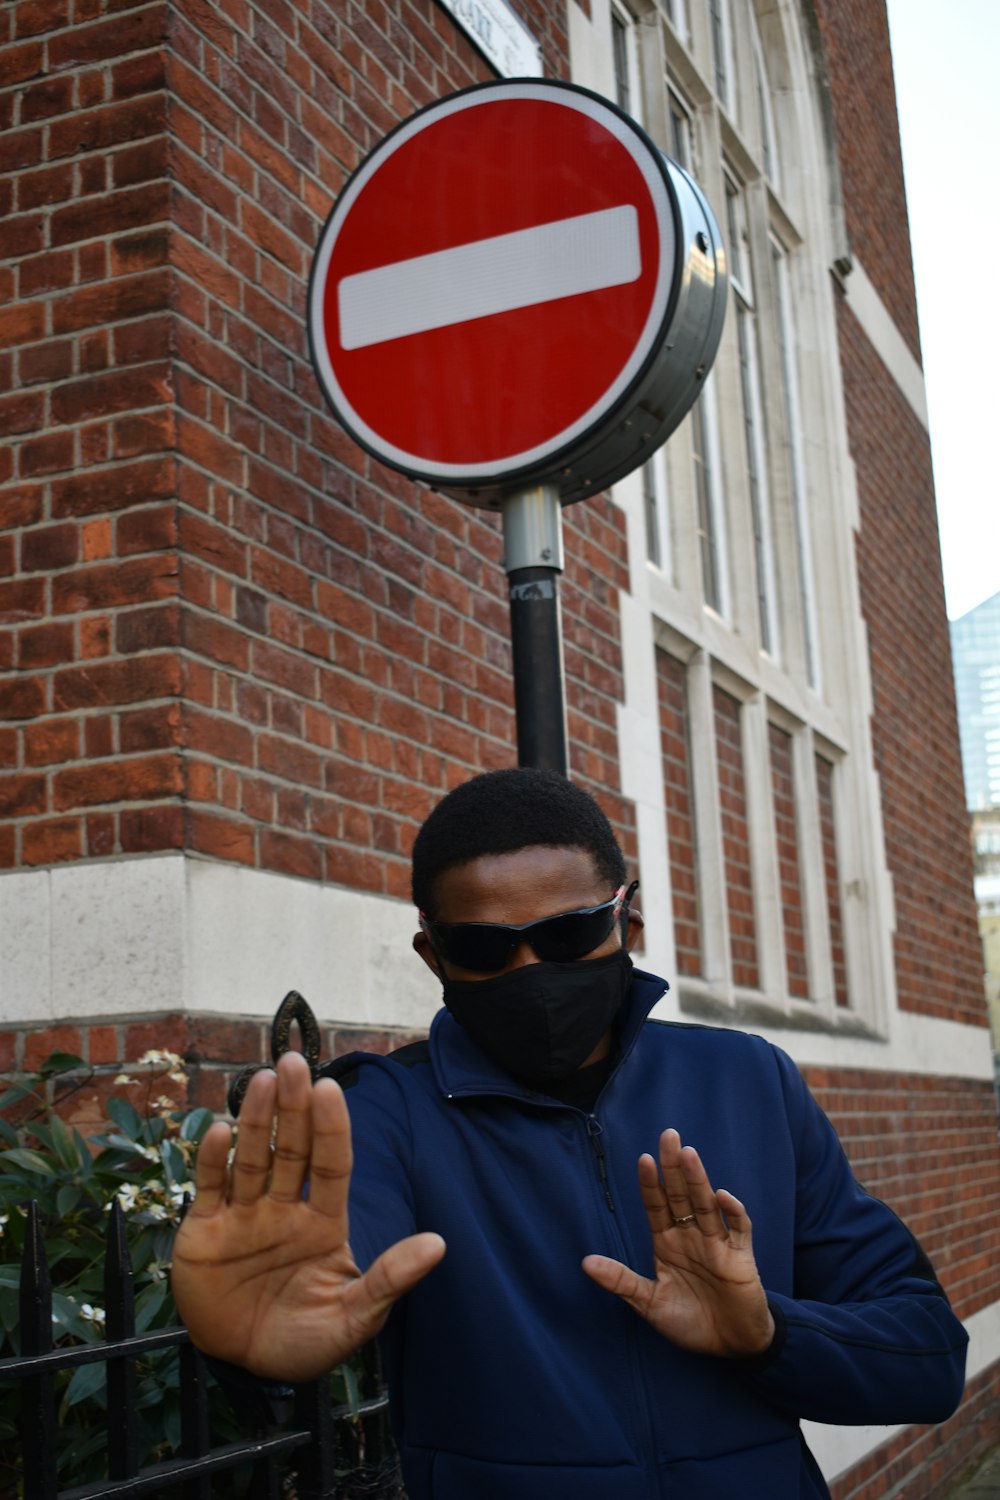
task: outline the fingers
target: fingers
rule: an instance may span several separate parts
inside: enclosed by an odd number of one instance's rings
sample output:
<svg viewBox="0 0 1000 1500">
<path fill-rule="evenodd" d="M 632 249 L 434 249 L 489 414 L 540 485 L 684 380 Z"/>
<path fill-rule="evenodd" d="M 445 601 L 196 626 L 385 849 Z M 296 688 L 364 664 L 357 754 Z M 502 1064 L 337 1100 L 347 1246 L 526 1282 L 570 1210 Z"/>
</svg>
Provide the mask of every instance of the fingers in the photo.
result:
<svg viewBox="0 0 1000 1500">
<path fill-rule="evenodd" d="M 425 1232 L 406 1238 L 392 1246 L 375 1261 L 366 1273 L 348 1286 L 344 1293 L 344 1308 L 359 1344 L 374 1336 L 381 1327 L 393 1304 L 440 1262 L 445 1252 L 445 1243 L 441 1235 Z"/>
<path fill-rule="evenodd" d="M 236 1149 L 231 1169 L 229 1195 L 230 1201 L 239 1204 L 250 1204 L 257 1201 L 263 1193 L 271 1167 L 271 1145 L 277 1090 L 276 1074 L 268 1068 L 252 1076 L 241 1107 Z"/>
<path fill-rule="evenodd" d="M 719 1207 L 725 1216 L 725 1220 L 728 1226 L 730 1238 L 740 1247 L 749 1246 L 752 1238 L 752 1227 L 751 1220 L 742 1202 L 736 1196 L 724 1189 L 720 1189 L 715 1193 Z"/>
<path fill-rule="evenodd" d="M 349 1115 L 342 1091 L 333 1079 L 320 1079 L 312 1090 L 312 1149 L 309 1170 L 309 1204 L 311 1209 L 335 1221 L 342 1239 L 346 1241 L 348 1228 L 347 1209 L 348 1192 L 353 1161 Z"/>
<path fill-rule="evenodd" d="M 277 1121 L 273 1151 L 269 1152 L 271 1176 L 268 1191 L 270 1197 L 279 1201 L 296 1202 L 301 1198 L 309 1164 L 313 1132 L 313 1089 L 308 1065 L 300 1054 L 289 1051 L 280 1058 L 277 1065 Z"/>
<path fill-rule="evenodd" d="M 642 1315 L 646 1316 L 653 1296 L 654 1284 L 622 1263 L 600 1255 L 588 1255 L 582 1262 L 583 1270 L 594 1282 L 618 1296 Z"/>
<path fill-rule="evenodd" d="M 217 1121 L 209 1128 L 198 1149 L 195 1172 L 196 1197 L 189 1210 L 193 1215 L 202 1216 L 214 1213 L 225 1199 L 228 1185 L 228 1157 L 232 1136 L 231 1128 L 224 1121 Z"/>
<path fill-rule="evenodd" d="M 696 1224 L 701 1233 L 710 1236 L 725 1235 L 726 1229 L 718 1204 L 717 1198 L 697 1151 L 692 1146 L 683 1146 L 677 1130 L 667 1129 L 660 1138 L 660 1163 L 667 1206 L 671 1216 L 673 1227 Z"/>
</svg>

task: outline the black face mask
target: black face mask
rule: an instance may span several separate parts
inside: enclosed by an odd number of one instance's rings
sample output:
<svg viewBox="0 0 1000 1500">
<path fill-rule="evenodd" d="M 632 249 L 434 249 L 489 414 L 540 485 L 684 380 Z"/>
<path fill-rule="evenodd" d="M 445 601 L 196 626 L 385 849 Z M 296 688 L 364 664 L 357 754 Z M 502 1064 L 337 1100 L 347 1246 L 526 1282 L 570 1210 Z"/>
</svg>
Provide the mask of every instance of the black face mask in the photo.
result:
<svg viewBox="0 0 1000 1500">
<path fill-rule="evenodd" d="M 521 1082 L 536 1087 L 568 1077 L 580 1067 L 610 1027 L 625 998 L 631 981 L 632 963 L 624 947 L 605 957 L 564 963 L 542 962 L 523 966 L 494 978 L 478 981 L 443 981 L 443 1002 L 461 1026 L 490 1058 Z"/>
</svg>

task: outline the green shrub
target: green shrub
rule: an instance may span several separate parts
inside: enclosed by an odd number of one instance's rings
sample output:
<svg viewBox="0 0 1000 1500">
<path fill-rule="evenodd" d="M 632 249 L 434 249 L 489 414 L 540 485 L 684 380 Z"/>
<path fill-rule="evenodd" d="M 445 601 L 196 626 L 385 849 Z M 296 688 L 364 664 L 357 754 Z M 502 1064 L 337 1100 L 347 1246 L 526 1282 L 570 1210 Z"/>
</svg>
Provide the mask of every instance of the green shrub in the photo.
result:
<svg viewBox="0 0 1000 1500">
<path fill-rule="evenodd" d="M 166 1084 L 186 1085 L 182 1060 L 174 1054 L 153 1049 L 114 1081 L 133 1098 L 113 1097 L 105 1104 L 110 1128 L 89 1140 L 63 1122 L 53 1106 L 53 1094 L 83 1088 L 95 1075 L 80 1058 L 54 1052 L 35 1075 L 18 1081 L 0 1095 L 0 1173 L 0 1359 L 19 1355 L 19 1269 L 26 1236 L 28 1202 L 37 1203 L 52 1284 L 53 1343 L 58 1346 L 100 1342 L 104 1335 L 104 1266 L 109 1212 L 116 1197 L 124 1213 L 134 1282 L 136 1333 L 145 1333 L 179 1324 L 168 1280 L 173 1241 L 192 1182 L 196 1149 L 214 1116 L 207 1108 L 183 1109 L 163 1091 Z M 371 1418 L 368 1434 L 357 1413 L 362 1396 L 371 1396 L 380 1382 L 373 1345 L 330 1374 L 330 1403 L 348 1412 L 338 1451 L 342 1495 L 399 1495 L 397 1462 L 384 1415 Z M 60 1488 L 107 1478 L 105 1363 L 96 1361 L 54 1376 L 58 1413 L 56 1462 Z M 136 1363 L 140 1466 L 161 1462 L 179 1453 L 181 1433 L 178 1348 L 143 1353 Z M 18 1387 L 0 1382 L 0 1495 L 19 1494 Z M 211 1384 L 208 1394 L 213 1443 L 233 1441 L 244 1435 L 221 1388 Z M 213 1496 L 236 1497 L 245 1494 L 250 1474 L 244 1469 L 213 1477 Z M 295 1496 L 293 1477 L 286 1482 L 285 1494 Z"/>
<path fill-rule="evenodd" d="M 120 1074 L 115 1083 L 134 1091 L 135 1104 L 120 1096 L 107 1100 L 108 1131 L 89 1140 L 63 1122 L 52 1106 L 52 1090 L 74 1080 L 79 1088 L 94 1076 L 81 1059 L 68 1054 L 52 1053 L 37 1074 L 14 1083 L 0 1097 L 0 1146 L 0 1358 L 19 1355 L 19 1267 L 26 1234 L 28 1202 L 37 1203 L 53 1289 L 53 1339 L 56 1346 L 100 1342 L 104 1333 L 104 1259 L 109 1212 L 116 1197 L 124 1210 L 134 1281 L 137 1334 L 178 1324 L 168 1280 L 172 1246 L 186 1195 L 193 1192 L 193 1164 L 197 1146 L 214 1117 L 209 1109 L 182 1110 L 163 1092 L 165 1081 L 186 1082 L 181 1059 L 171 1053 L 152 1051 L 139 1060 L 138 1071 Z M 93 1481 L 106 1476 L 105 1364 L 95 1361 L 55 1375 L 58 1410 L 57 1465 L 60 1485 Z M 170 1456 L 180 1445 L 178 1350 L 174 1348 L 145 1353 L 137 1362 L 140 1463 L 155 1463 Z M 0 1385 L 0 1455 L 17 1453 L 17 1384 Z M 212 1394 L 214 1432 L 220 1441 L 239 1436 L 228 1405 L 216 1389 Z M 5 1456 L 0 1473 L 0 1493 L 13 1481 L 18 1465 Z"/>
</svg>

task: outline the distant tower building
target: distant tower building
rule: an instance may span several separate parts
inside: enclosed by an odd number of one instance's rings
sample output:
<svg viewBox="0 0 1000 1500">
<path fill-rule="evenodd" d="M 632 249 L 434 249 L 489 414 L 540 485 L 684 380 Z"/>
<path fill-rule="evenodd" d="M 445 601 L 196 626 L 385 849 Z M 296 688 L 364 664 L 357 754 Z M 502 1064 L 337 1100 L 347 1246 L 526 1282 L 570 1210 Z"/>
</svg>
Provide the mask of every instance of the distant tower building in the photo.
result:
<svg viewBox="0 0 1000 1500">
<path fill-rule="evenodd" d="M 950 624 L 959 727 L 967 806 L 971 811 L 1000 806 L 1000 596 L 999 592 Z"/>
</svg>

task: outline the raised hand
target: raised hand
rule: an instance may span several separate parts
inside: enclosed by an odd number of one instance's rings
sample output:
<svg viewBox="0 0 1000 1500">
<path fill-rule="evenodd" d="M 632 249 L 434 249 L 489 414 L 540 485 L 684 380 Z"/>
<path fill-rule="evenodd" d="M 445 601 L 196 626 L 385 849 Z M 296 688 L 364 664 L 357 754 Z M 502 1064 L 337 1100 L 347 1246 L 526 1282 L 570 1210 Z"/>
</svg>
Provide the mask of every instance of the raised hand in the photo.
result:
<svg viewBox="0 0 1000 1500">
<path fill-rule="evenodd" d="M 294 1382 L 318 1377 L 378 1333 L 393 1303 L 441 1260 L 445 1244 L 438 1234 L 421 1233 L 392 1245 L 362 1276 L 348 1245 L 347 1198 L 352 1162 L 349 1116 L 341 1089 L 327 1078 L 312 1086 L 306 1061 L 297 1053 L 281 1057 L 276 1074 L 265 1070 L 252 1078 L 241 1111 L 237 1148 L 231 1169 L 226 1168 L 232 1132 L 222 1121 L 212 1125 L 201 1144 L 196 1169 L 196 1196 L 175 1240 L 171 1280 L 177 1306 L 197 1348 L 263 1376 Z"/>
<path fill-rule="evenodd" d="M 727 1357 L 746 1357 L 765 1351 L 773 1339 L 774 1325 L 752 1251 L 751 1222 L 741 1201 L 725 1190 L 714 1191 L 696 1150 L 682 1144 L 677 1130 L 666 1130 L 659 1140 L 659 1167 L 649 1153 L 640 1157 L 638 1165 L 639 1186 L 653 1239 L 655 1279 L 647 1279 L 621 1263 L 596 1254 L 584 1258 L 583 1268 L 595 1282 L 621 1297 L 667 1339 L 687 1350 Z"/>
</svg>

